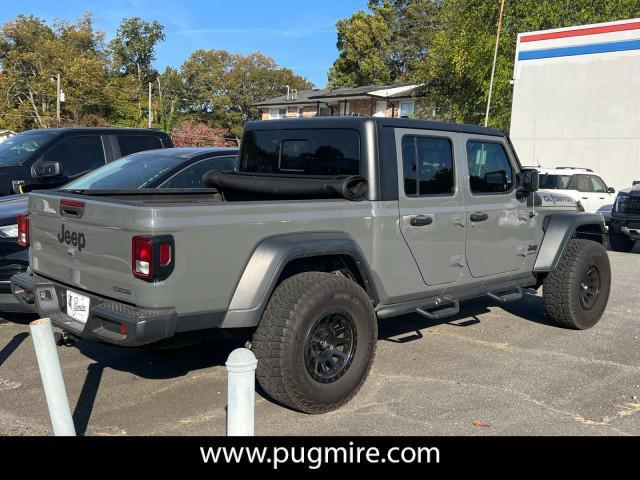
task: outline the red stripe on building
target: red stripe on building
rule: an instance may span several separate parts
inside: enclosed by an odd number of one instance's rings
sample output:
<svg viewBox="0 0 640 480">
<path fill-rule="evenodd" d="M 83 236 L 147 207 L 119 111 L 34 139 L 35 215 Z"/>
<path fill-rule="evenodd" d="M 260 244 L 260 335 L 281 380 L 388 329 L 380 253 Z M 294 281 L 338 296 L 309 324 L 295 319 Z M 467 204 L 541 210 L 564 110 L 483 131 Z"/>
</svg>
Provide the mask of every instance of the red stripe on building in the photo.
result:
<svg viewBox="0 0 640 480">
<path fill-rule="evenodd" d="M 626 31 L 636 30 L 640 29 L 640 21 L 614 25 L 602 26 L 552 32 L 529 35 L 520 37 L 520 42 L 528 42 L 553 39 L 574 37 L 606 33 Z"/>
</svg>

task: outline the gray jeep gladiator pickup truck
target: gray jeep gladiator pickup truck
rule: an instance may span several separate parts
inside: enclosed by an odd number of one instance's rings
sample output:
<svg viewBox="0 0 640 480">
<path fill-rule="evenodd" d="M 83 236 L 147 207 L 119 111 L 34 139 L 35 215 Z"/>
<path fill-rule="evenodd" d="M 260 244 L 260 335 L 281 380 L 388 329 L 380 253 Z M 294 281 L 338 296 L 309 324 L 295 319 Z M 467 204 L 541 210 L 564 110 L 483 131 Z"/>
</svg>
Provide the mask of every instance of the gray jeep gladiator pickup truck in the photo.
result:
<svg viewBox="0 0 640 480">
<path fill-rule="evenodd" d="M 12 276 L 13 293 L 68 334 L 124 346 L 150 345 L 190 332 L 204 335 L 214 329 L 253 328 L 252 348 L 258 359 L 257 377 L 264 390 L 277 401 L 300 411 L 319 414 L 341 406 L 356 394 L 371 368 L 377 341 L 377 320 L 415 312 L 433 321 L 458 314 L 460 301 L 487 295 L 499 303 L 521 299 L 524 289 L 542 287 L 546 314 L 563 328 L 586 329 L 596 324 L 605 310 L 610 290 L 610 264 L 602 243 L 605 230 L 601 215 L 580 213 L 575 202 L 538 191 L 537 172 L 522 168 L 508 139 L 499 131 L 480 127 L 403 119 L 352 117 L 320 117 L 247 123 L 242 141 L 238 172 L 212 172 L 205 177 L 209 188 L 196 191 L 51 191 L 30 193 L 28 216 L 20 225 L 20 238 L 30 245 L 31 272 Z"/>
</svg>

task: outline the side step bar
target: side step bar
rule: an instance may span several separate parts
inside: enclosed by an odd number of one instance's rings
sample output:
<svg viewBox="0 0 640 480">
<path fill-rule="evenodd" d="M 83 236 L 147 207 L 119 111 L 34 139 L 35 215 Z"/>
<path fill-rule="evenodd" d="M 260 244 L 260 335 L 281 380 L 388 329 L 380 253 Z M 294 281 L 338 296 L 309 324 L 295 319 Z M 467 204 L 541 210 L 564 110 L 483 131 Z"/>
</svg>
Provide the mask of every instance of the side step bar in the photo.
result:
<svg viewBox="0 0 640 480">
<path fill-rule="evenodd" d="M 491 298 L 495 300 L 500 303 L 506 303 L 519 300 L 523 298 L 523 290 L 520 286 L 510 290 L 498 292 L 496 293 L 492 292 L 488 292 L 487 295 Z"/>
<path fill-rule="evenodd" d="M 459 300 L 449 297 L 437 298 L 434 302 L 429 304 L 416 308 L 417 313 L 431 320 L 437 320 L 457 315 L 460 311 L 460 307 Z"/>
<path fill-rule="evenodd" d="M 527 289 L 536 285 L 537 279 L 531 275 L 527 275 L 508 281 L 489 281 L 483 284 L 470 288 L 452 288 L 447 292 L 427 297 L 408 300 L 390 304 L 383 304 L 376 306 L 376 315 L 381 319 L 395 317 L 400 315 L 416 313 L 423 315 L 418 309 L 427 313 L 427 318 L 433 314 L 438 314 L 438 318 L 442 318 L 443 312 L 436 312 L 432 310 L 440 310 L 448 306 L 454 307 L 454 301 L 461 302 L 472 299 L 486 296 L 491 292 L 499 298 L 510 301 L 521 297 L 514 295 L 519 289 Z M 449 314 L 455 315 L 453 308 Z"/>
<path fill-rule="evenodd" d="M 416 308 L 417 313 L 431 320 L 437 320 L 457 315 L 460 311 L 460 307 L 459 300 L 451 297 L 445 296 L 423 306 Z M 487 292 L 487 296 L 495 300 L 500 303 L 506 303 L 519 300 L 523 298 L 523 290 L 520 286 L 510 290 L 494 292 Z"/>
</svg>

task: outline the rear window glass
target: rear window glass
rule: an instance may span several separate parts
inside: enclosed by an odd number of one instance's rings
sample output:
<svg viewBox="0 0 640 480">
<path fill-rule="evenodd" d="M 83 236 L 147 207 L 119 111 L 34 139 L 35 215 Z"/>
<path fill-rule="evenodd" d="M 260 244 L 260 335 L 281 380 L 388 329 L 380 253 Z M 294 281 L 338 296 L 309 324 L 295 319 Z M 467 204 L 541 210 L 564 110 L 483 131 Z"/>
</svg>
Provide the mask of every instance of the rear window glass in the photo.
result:
<svg viewBox="0 0 640 480">
<path fill-rule="evenodd" d="M 163 148 L 160 138 L 156 136 L 142 135 L 132 135 L 128 136 L 118 136 L 118 139 L 121 155 L 124 156 L 146 150 Z"/>
<path fill-rule="evenodd" d="M 357 131 L 349 129 L 301 129 L 296 130 L 251 131 L 246 134 L 243 140 L 242 153 L 240 164 L 240 171 L 260 173 L 274 173 L 316 175 L 359 175 L 360 153 L 360 139 Z"/>
<path fill-rule="evenodd" d="M 91 172 L 62 187 L 66 190 L 124 190 L 144 188 L 154 184 L 159 178 L 181 165 L 185 160 L 180 156 L 156 155 L 140 153 L 121 158 Z"/>
</svg>

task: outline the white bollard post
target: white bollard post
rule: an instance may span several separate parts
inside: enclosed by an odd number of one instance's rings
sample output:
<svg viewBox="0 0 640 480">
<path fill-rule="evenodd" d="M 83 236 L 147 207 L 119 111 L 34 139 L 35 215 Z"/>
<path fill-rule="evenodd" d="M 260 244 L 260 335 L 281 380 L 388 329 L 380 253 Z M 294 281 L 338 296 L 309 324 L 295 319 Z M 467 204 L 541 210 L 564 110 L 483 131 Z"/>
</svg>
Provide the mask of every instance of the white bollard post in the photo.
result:
<svg viewBox="0 0 640 480">
<path fill-rule="evenodd" d="M 30 323 L 30 328 L 40 372 L 43 384 L 54 435 L 59 436 L 72 436 L 76 435 L 59 359 L 53 333 L 52 325 L 49 318 L 41 318 Z"/>
<path fill-rule="evenodd" d="M 257 367 L 257 360 L 252 352 L 245 348 L 238 348 L 231 353 L 226 362 L 228 374 L 227 426 L 227 436 L 254 436 L 255 380 L 255 371 Z"/>
</svg>

